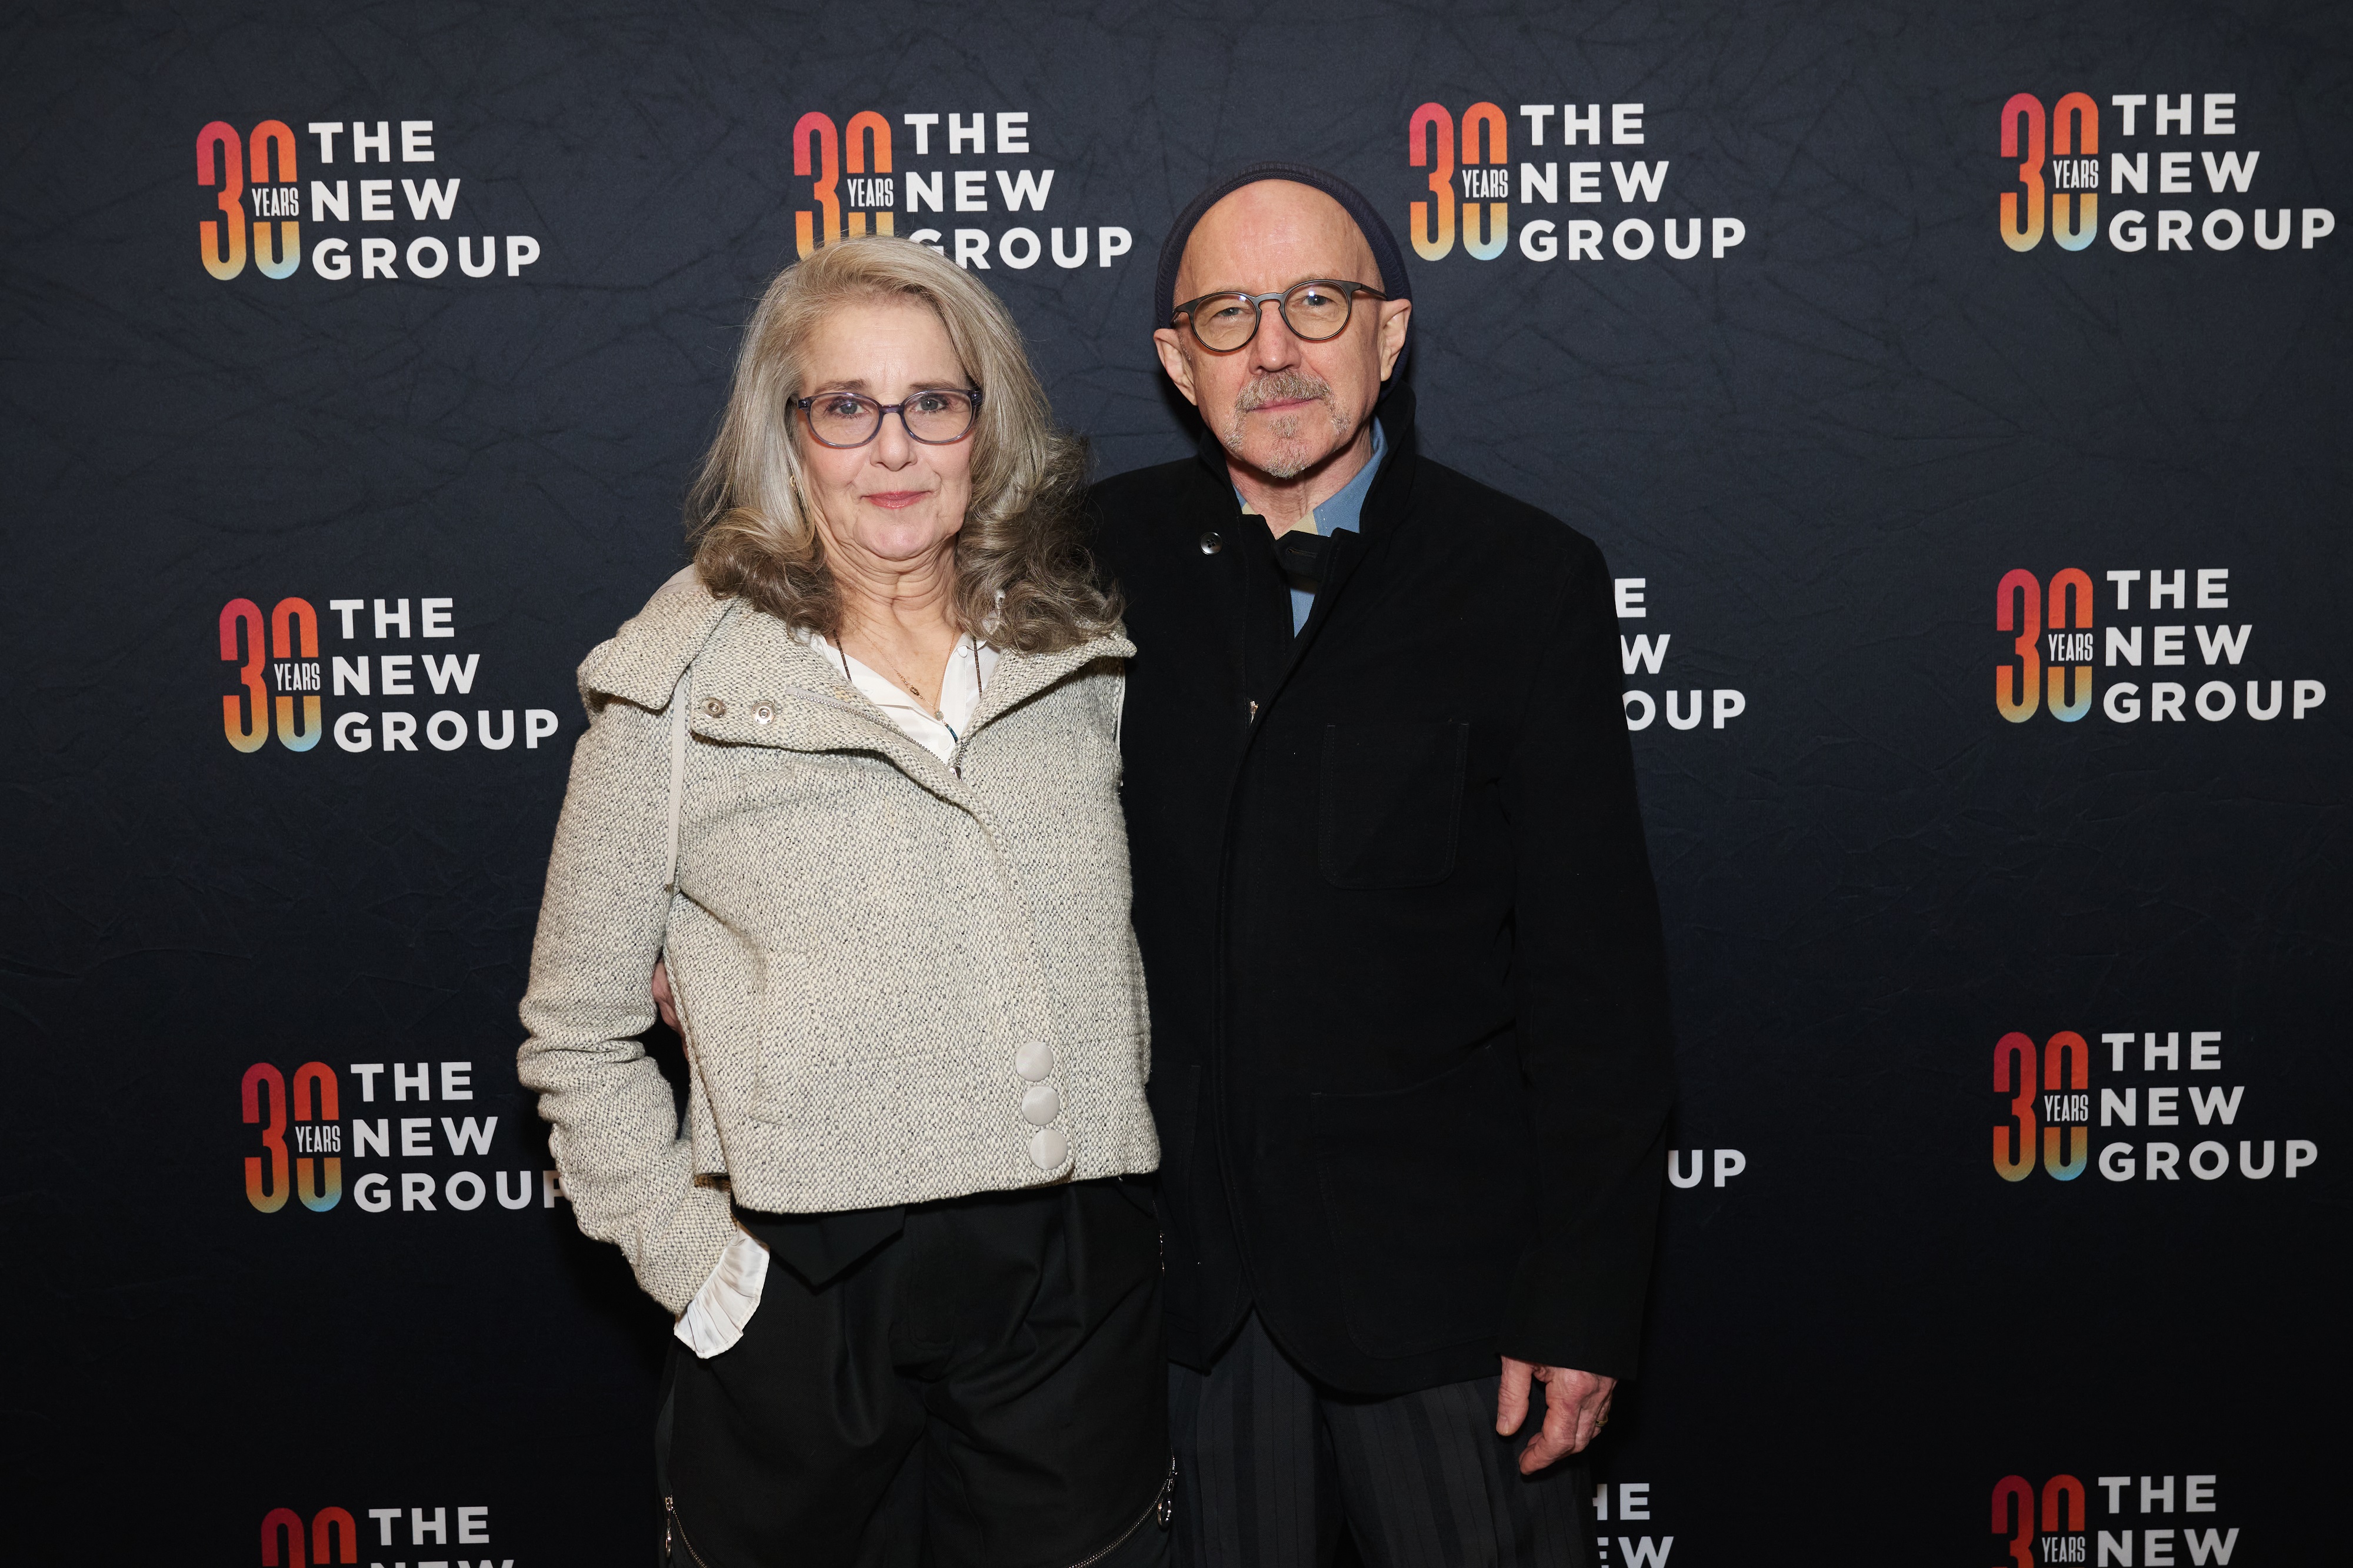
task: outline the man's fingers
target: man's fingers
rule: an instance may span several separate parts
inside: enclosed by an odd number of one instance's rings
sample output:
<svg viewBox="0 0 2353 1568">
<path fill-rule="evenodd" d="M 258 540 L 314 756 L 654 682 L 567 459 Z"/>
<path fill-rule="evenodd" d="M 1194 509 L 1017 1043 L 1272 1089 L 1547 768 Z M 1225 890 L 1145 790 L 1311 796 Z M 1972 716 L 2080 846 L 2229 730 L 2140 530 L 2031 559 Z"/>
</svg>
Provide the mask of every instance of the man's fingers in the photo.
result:
<svg viewBox="0 0 2353 1568">
<path fill-rule="evenodd" d="M 675 1032 L 679 1030 L 679 1023 L 668 978 L 665 961 L 658 959 L 651 976 L 651 994 L 661 1021 Z"/>
<path fill-rule="evenodd" d="M 1582 1452 L 1600 1433 L 1608 1419 L 1616 1384 L 1614 1379 L 1575 1373 L 1584 1384 L 1583 1393 L 1577 1405 L 1577 1429 L 1572 1452 Z"/>
<path fill-rule="evenodd" d="M 1497 1406 L 1497 1433 L 1511 1436 L 1525 1422 L 1533 1381 L 1546 1384 L 1546 1406 L 1540 1428 L 1525 1444 L 1518 1462 L 1521 1474 L 1532 1474 L 1564 1458 L 1584 1451 L 1605 1424 L 1617 1380 L 1569 1368 L 1539 1365 L 1503 1356 Z"/>
<path fill-rule="evenodd" d="M 1542 1427 L 1525 1447 L 1518 1465 L 1523 1474 L 1531 1474 L 1566 1457 L 1585 1451 L 1606 1423 L 1616 1380 L 1566 1368 L 1546 1368 L 1542 1371 L 1546 1388 L 1546 1406 Z"/>
<path fill-rule="evenodd" d="M 1583 1452 L 1599 1433 L 1607 1397 L 1606 1392 L 1596 1390 L 1593 1394 L 1579 1402 L 1575 1413 L 1577 1429 L 1571 1453 Z"/>
<path fill-rule="evenodd" d="M 1567 1374 L 1556 1372 L 1547 1383 L 1545 1417 L 1540 1430 L 1529 1439 L 1520 1457 L 1519 1468 L 1522 1474 L 1533 1474 L 1577 1450 L 1577 1408 L 1564 1387 Z"/>
<path fill-rule="evenodd" d="M 1496 1428 L 1500 1436 L 1508 1436 L 1517 1431 L 1525 1420 L 1529 1402 L 1529 1394 L 1534 1366 L 1528 1363 L 1503 1356 L 1496 1415 Z"/>
</svg>

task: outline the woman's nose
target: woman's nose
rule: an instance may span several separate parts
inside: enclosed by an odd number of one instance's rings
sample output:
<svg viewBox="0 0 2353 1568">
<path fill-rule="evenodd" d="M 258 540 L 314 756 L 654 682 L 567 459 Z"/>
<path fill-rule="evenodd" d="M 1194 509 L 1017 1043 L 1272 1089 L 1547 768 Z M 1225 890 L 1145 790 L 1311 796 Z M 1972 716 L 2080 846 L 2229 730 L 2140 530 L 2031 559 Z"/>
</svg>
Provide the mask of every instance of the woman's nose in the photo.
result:
<svg viewBox="0 0 2353 1568">
<path fill-rule="evenodd" d="M 880 465 L 895 469 L 906 467 L 915 457 L 914 445 L 905 427 L 903 412 L 885 412 L 871 448 L 873 458 Z"/>
</svg>

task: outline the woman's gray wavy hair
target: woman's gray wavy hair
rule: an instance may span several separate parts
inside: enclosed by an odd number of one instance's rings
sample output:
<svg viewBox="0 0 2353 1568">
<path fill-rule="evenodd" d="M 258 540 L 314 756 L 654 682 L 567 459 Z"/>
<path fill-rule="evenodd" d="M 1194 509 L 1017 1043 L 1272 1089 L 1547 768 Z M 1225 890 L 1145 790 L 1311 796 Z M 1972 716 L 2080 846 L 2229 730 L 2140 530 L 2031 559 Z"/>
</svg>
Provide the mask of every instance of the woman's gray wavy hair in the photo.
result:
<svg viewBox="0 0 2353 1568">
<path fill-rule="evenodd" d="M 745 331 L 723 421 L 688 500 L 688 526 L 699 577 L 714 595 L 741 598 L 795 626 L 839 637 L 842 606 L 800 479 L 802 430 L 792 400 L 801 395 L 803 354 L 818 323 L 843 303 L 899 298 L 921 300 L 938 314 L 966 374 L 984 394 L 975 431 L 970 504 L 955 545 L 955 612 L 963 629 L 1001 647 L 1039 654 L 1071 647 L 1113 626 L 1120 605 L 1098 583 L 1084 542 L 1081 514 L 1087 458 L 1082 439 L 1054 428 L 1047 399 L 1026 357 L 1020 333 L 998 298 L 968 273 L 919 243 L 875 236 L 848 238 L 786 269 L 769 285 Z"/>
</svg>

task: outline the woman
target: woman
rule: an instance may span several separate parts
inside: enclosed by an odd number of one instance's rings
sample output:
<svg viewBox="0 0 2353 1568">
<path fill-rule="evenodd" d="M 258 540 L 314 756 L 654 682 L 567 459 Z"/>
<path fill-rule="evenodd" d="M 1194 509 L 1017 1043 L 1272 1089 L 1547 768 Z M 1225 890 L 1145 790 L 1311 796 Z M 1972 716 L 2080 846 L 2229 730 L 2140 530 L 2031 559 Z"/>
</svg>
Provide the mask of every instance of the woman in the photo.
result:
<svg viewBox="0 0 2353 1568">
<path fill-rule="evenodd" d="M 680 1316 L 659 1437 L 671 1561 L 718 1568 L 787 1563 L 1110 1564 L 1162 1561 L 1168 1487 L 1156 1224 L 1134 1177 L 1155 1169 L 1143 978 L 1131 929 L 1117 738 L 1127 644 L 1075 534 L 1082 454 L 1057 434 L 1007 311 L 981 284 L 921 245 L 877 237 L 830 247 L 776 279 L 747 329 L 726 414 L 691 503 L 697 558 L 580 668 L 589 716 L 558 829 L 523 1012 L 521 1079 L 540 1094 L 554 1158 L 584 1232 L 620 1245 L 644 1289 Z M 654 1021 L 647 977 L 661 963 L 691 1069 L 683 1131 L 670 1088 L 636 1038 Z"/>
</svg>

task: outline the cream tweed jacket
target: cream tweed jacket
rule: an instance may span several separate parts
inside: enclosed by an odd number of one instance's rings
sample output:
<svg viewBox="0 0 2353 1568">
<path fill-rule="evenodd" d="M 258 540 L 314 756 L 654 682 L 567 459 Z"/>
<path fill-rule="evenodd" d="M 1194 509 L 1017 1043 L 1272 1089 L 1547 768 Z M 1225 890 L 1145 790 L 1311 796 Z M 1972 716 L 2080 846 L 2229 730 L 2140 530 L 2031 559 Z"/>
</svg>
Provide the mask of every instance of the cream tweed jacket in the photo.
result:
<svg viewBox="0 0 2353 1568">
<path fill-rule="evenodd" d="M 620 1245 L 644 1289 L 676 1312 L 685 1308 L 734 1233 L 730 1201 L 766 1213 L 829 1212 L 1152 1171 L 1159 1155 L 1144 1089 L 1150 1055 L 1143 972 L 1132 929 L 1117 731 L 1127 640 L 1108 635 L 1056 655 L 1002 657 L 950 764 L 913 742 L 776 618 L 712 595 L 681 573 L 579 668 L 591 725 L 577 748 L 551 859 L 522 1015 L 520 1081 L 539 1093 L 555 1163 L 583 1232 Z M 665 956 L 685 1026 L 691 1088 L 683 1129 L 669 1086 L 637 1038 L 655 1022 L 648 976 Z M 672 827 L 674 749 L 684 759 Z M 664 882 L 676 832 L 675 888 Z"/>
</svg>

